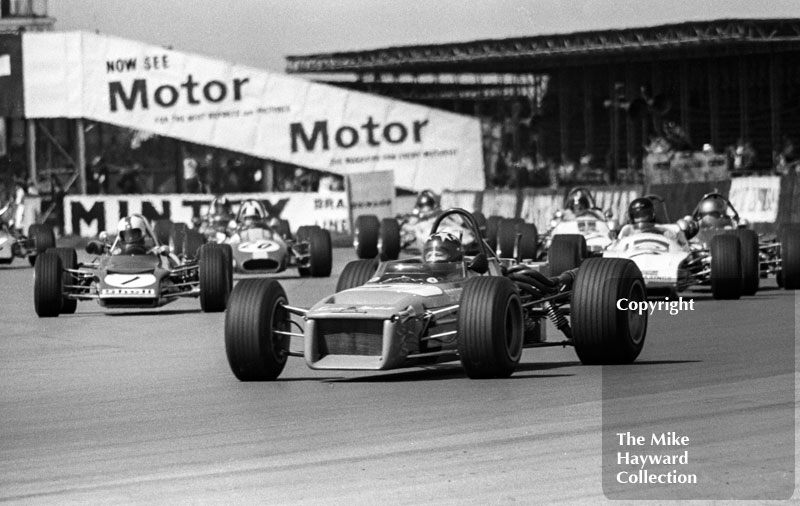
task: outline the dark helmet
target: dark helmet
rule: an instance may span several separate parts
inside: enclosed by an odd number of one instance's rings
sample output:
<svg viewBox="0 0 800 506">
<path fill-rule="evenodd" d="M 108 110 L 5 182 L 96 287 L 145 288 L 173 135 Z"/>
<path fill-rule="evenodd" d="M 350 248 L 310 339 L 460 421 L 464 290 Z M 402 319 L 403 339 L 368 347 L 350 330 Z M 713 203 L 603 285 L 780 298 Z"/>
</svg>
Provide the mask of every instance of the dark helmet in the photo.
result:
<svg viewBox="0 0 800 506">
<path fill-rule="evenodd" d="M 128 217 L 122 218 L 118 224 L 117 229 L 119 236 L 126 245 L 143 245 L 147 234 L 146 224 L 143 218 L 138 215 L 133 215 Z"/>
<path fill-rule="evenodd" d="M 711 195 L 702 199 L 698 206 L 698 216 L 702 219 L 706 217 L 716 220 L 723 218 L 726 214 L 727 208 L 727 204 L 723 198 L 717 195 Z"/>
<path fill-rule="evenodd" d="M 628 207 L 628 213 L 629 221 L 634 224 L 647 223 L 656 223 L 656 211 L 652 200 L 645 197 L 641 197 L 633 200 Z"/>
<path fill-rule="evenodd" d="M 566 204 L 566 208 L 576 213 L 588 210 L 591 208 L 591 201 L 589 195 L 583 190 L 578 190 L 568 196 L 568 200 Z"/>
<path fill-rule="evenodd" d="M 423 217 L 431 214 L 439 207 L 438 198 L 434 192 L 430 190 L 423 190 L 417 198 L 414 209 L 415 213 Z"/>
<path fill-rule="evenodd" d="M 453 262 L 462 260 L 463 256 L 463 252 L 461 242 L 455 235 L 449 232 L 436 232 L 429 237 L 423 248 L 423 261 L 426 263 L 432 263 Z"/>
</svg>

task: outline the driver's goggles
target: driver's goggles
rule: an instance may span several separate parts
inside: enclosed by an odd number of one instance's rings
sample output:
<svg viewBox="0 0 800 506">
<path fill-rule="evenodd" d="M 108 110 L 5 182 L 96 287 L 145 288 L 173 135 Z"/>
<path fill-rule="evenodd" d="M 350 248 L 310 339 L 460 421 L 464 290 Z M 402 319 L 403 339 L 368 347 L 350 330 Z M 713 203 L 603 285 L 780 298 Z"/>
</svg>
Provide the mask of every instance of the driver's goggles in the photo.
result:
<svg viewBox="0 0 800 506">
<path fill-rule="evenodd" d="M 715 219 L 719 219 L 723 217 L 723 213 L 717 211 L 713 211 L 711 212 L 707 212 L 702 214 L 701 217 L 710 217 Z"/>
</svg>

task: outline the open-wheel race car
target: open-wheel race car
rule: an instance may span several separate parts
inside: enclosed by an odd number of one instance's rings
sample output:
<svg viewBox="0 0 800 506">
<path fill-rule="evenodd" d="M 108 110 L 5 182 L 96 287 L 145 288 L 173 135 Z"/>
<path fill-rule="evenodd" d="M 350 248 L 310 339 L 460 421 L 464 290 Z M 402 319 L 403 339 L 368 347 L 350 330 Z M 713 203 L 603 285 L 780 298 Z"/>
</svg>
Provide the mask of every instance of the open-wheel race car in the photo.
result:
<svg viewBox="0 0 800 506">
<path fill-rule="evenodd" d="M 244 200 L 240 206 L 235 219 L 236 227 L 231 235 L 224 242 L 232 247 L 234 266 L 237 272 L 250 273 L 248 272 L 271 273 L 282 272 L 289 268 L 297 268 L 300 276 L 325 277 L 329 276 L 332 268 L 332 244 L 329 231 L 315 225 L 300 226 L 293 238 L 287 221 L 269 217 L 262 203 L 257 200 Z"/>
<path fill-rule="evenodd" d="M 34 308 L 39 317 L 54 317 L 75 312 L 79 300 L 96 300 L 103 308 L 157 308 L 183 297 L 199 297 L 202 310 L 208 312 L 220 312 L 225 310 L 232 285 L 232 266 L 222 247 L 216 244 L 202 245 L 198 259 L 190 259 L 170 253 L 169 248 L 158 241 L 146 220 L 139 215 L 132 215 L 121 220 L 115 240 L 109 243 L 106 234 L 101 234 L 101 241 L 91 241 L 86 248 L 87 253 L 95 257 L 89 262 L 79 264 L 75 248 L 50 248 L 40 255 L 34 267 Z"/>
<path fill-rule="evenodd" d="M 349 263 L 340 275 L 335 293 L 325 297 L 308 309 L 292 306 L 279 281 L 266 279 L 243 279 L 232 292 L 225 320 L 225 342 L 228 361 L 233 374 L 242 381 L 274 380 L 281 374 L 289 356 L 302 356 L 312 369 L 361 370 L 385 370 L 459 360 L 470 378 L 510 377 L 519 362 L 524 348 L 571 345 L 584 364 L 632 363 L 643 349 L 647 326 L 647 313 L 617 310 L 617 300 L 646 301 L 645 284 L 635 264 L 630 260 L 591 258 L 578 269 L 547 277 L 530 265 L 498 257 L 482 240 L 480 253 L 441 260 L 439 254 L 384 262 L 366 258 Z M 439 225 L 447 216 L 458 215 L 478 235 L 477 225 L 472 215 L 463 209 L 449 209 L 434 223 L 431 238 L 440 240 Z M 565 337 L 559 341 L 547 341 L 544 320 L 549 318 Z M 303 353 L 289 350 L 291 337 L 303 338 Z"/>
<path fill-rule="evenodd" d="M 749 229 L 747 221 L 742 219 L 730 201 L 718 192 L 712 192 L 703 196 L 691 215 L 685 218 L 697 225 L 697 232 L 690 240 L 690 247 L 700 255 L 696 263 L 702 266 L 696 274 L 701 277 L 701 284 L 710 284 L 714 290 L 714 270 L 711 264 L 716 250 L 723 248 L 729 250 L 732 257 L 738 257 L 742 280 L 739 291 L 740 295 L 753 295 L 759 290 L 760 279 L 775 275 L 778 285 L 790 289 L 800 288 L 800 227 L 796 225 L 785 225 L 777 236 L 770 238 L 761 237 L 753 230 Z M 731 298 L 738 298 L 736 283 L 730 280 L 725 291 L 731 294 Z M 733 277 L 736 261 L 732 259 L 727 270 L 731 271 L 729 279 Z"/>
<path fill-rule="evenodd" d="M 31 266 L 35 264 L 37 256 L 50 248 L 55 247 L 56 243 L 55 236 L 51 228 L 43 224 L 33 224 L 29 226 L 28 234 L 24 235 L 16 231 L 12 222 L 7 221 L 5 217 L 10 211 L 10 203 L 0 208 L 0 264 L 10 264 L 16 257 L 27 258 Z"/>
</svg>

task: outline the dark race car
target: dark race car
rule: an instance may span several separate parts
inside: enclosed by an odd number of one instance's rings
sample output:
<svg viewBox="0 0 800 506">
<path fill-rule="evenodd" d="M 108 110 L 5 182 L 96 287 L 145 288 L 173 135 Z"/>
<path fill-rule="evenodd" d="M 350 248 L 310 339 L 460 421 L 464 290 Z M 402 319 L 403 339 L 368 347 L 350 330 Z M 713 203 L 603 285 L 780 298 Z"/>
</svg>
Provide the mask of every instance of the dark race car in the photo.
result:
<svg viewBox="0 0 800 506">
<path fill-rule="evenodd" d="M 308 309 L 291 306 L 283 287 L 275 280 L 253 279 L 240 281 L 232 293 L 225 321 L 225 339 L 228 362 L 234 375 L 242 381 L 275 380 L 281 373 L 289 356 L 302 356 L 312 369 L 385 370 L 459 360 L 470 378 L 510 377 L 519 362 L 523 348 L 549 346 L 573 346 L 583 364 L 632 363 L 643 349 L 647 325 L 647 313 L 617 310 L 617 300 L 646 301 L 644 280 L 631 260 L 590 258 L 579 267 L 556 276 L 545 276 L 533 265 L 497 257 L 483 240 L 476 255 L 459 255 L 457 260 L 431 260 L 425 252 L 422 257 L 382 262 L 366 259 L 349 262 L 339 278 L 336 293 L 327 296 Z M 433 223 L 432 237 L 439 235 L 439 224 L 449 216 L 460 216 L 478 237 L 478 226 L 472 215 L 463 209 L 450 209 Z M 550 342 L 545 334 L 545 319 L 550 319 L 565 338 Z M 303 338 L 303 353 L 290 351 L 290 338 Z"/>
</svg>

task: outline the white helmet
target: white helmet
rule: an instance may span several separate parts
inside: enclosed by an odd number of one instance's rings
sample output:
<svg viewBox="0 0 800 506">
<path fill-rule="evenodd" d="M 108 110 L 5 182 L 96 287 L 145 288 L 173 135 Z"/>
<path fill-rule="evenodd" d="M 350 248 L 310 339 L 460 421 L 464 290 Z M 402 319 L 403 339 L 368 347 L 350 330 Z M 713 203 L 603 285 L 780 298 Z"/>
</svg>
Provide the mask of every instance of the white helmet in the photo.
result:
<svg viewBox="0 0 800 506">
<path fill-rule="evenodd" d="M 139 215 L 131 215 L 131 216 L 123 218 L 118 222 L 117 231 L 119 236 L 125 244 L 144 244 L 145 237 L 147 236 L 147 226 L 143 217 Z"/>
</svg>

